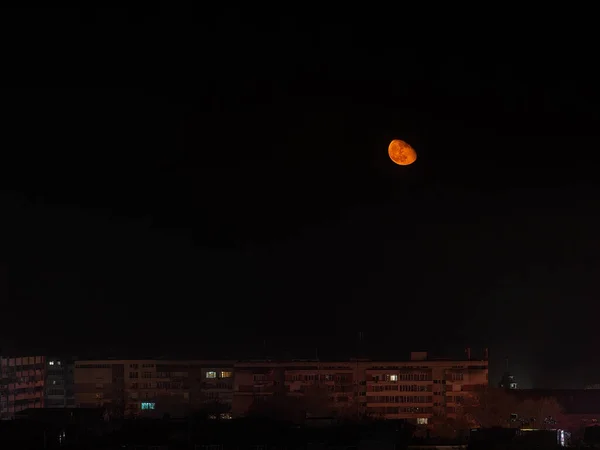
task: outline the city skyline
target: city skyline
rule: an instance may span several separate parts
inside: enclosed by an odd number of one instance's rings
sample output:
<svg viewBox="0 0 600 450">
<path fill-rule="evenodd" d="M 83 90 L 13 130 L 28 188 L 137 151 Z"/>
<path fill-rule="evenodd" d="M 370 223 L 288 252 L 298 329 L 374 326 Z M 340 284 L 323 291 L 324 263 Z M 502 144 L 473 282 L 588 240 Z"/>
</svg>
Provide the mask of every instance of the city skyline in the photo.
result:
<svg viewBox="0 0 600 450">
<path fill-rule="evenodd" d="M 286 398 L 294 402 L 304 397 L 311 414 L 326 411 L 342 418 L 370 416 L 388 419 L 409 419 L 426 425 L 433 416 L 453 417 L 465 397 L 488 386 L 488 359 L 471 359 L 470 351 L 461 360 L 433 358 L 426 352 L 411 352 L 410 357 L 397 361 L 371 361 L 364 359 L 340 361 L 316 360 L 201 360 L 160 358 L 134 359 L 90 359 L 37 356 L 33 357 L 0 357 L 0 419 L 12 419 L 27 409 L 58 408 L 104 409 L 111 417 L 162 416 L 166 414 L 179 417 L 208 408 L 213 415 L 216 403 L 223 418 L 239 418 L 253 414 L 267 402 Z M 299 404 L 286 410 L 293 414 L 304 411 Z"/>
<path fill-rule="evenodd" d="M 260 361 L 267 362 L 303 361 L 320 362 L 326 361 L 335 362 L 362 361 L 367 362 L 406 361 L 411 359 L 414 353 L 426 353 L 428 361 L 489 361 L 489 384 L 493 387 L 502 383 L 509 374 L 512 380 L 517 383 L 520 389 L 555 389 L 563 386 L 534 386 L 528 385 L 528 374 L 514 369 L 509 366 L 509 358 L 504 358 L 501 364 L 497 363 L 501 358 L 495 358 L 496 363 L 490 359 L 490 348 L 474 348 L 468 347 L 447 352 L 415 350 L 387 354 L 367 355 L 363 331 L 358 336 L 357 351 L 351 352 L 346 355 L 319 352 L 319 348 L 315 348 L 313 352 L 292 354 L 289 350 L 274 352 L 264 340 L 257 352 L 244 353 L 232 351 L 230 354 L 218 356 L 207 352 L 203 354 L 196 352 L 179 353 L 166 351 L 157 356 L 151 352 L 141 352 L 137 350 L 119 351 L 100 349 L 80 353 L 76 355 L 68 352 L 26 352 L 22 354 L 5 352 L 0 354 L 0 358 L 19 358 L 38 357 L 32 355 L 48 354 L 53 355 L 44 357 L 49 360 L 58 359 L 73 362 L 77 361 L 110 360 L 122 360 L 141 361 L 146 360 L 163 361 L 167 360 L 180 361 L 191 360 L 195 361 L 254 362 Z M 594 384 L 571 385 L 568 389 L 590 389 Z"/>
</svg>

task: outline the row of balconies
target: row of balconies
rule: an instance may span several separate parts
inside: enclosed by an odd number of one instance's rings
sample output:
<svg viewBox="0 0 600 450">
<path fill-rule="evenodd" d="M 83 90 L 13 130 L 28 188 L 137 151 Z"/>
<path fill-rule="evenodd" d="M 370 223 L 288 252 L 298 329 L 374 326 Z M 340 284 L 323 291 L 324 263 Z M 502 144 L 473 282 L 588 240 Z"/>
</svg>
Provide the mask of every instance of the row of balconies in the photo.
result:
<svg viewBox="0 0 600 450">
<path fill-rule="evenodd" d="M 43 393 L 37 393 L 33 394 L 20 394 L 12 396 L 9 397 L 9 400 L 14 401 L 26 400 L 43 399 L 44 397 Z"/>
<path fill-rule="evenodd" d="M 44 387 L 45 384 L 44 381 L 37 381 L 33 382 L 28 382 L 9 384 L 8 387 L 10 389 L 24 389 L 29 388 Z"/>
<path fill-rule="evenodd" d="M 430 406 L 436 406 L 444 408 L 448 405 L 454 407 L 457 403 L 453 401 L 442 403 L 436 403 L 429 401 L 430 402 L 402 401 L 371 401 L 367 400 L 366 404 L 368 407 L 379 406 L 401 405 L 406 406 L 408 405 L 413 406 L 423 407 Z"/>
</svg>

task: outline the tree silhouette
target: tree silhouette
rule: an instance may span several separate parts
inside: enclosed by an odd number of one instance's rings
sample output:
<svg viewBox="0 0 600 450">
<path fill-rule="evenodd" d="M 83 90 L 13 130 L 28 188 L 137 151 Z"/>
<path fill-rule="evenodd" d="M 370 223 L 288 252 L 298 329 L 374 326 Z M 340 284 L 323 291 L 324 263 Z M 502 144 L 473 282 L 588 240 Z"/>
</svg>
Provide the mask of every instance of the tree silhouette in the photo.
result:
<svg viewBox="0 0 600 450">
<path fill-rule="evenodd" d="M 299 422 L 303 420 L 305 415 L 303 404 L 300 397 L 285 395 L 272 395 L 265 398 L 255 400 L 251 405 L 248 411 L 248 417 L 267 419 L 277 421 L 284 421 Z"/>
<path fill-rule="evenodd" d="M 497 388 L 486 388 L 466 396 L 464 402 L 457 409 L 457 420 L 463 421 L 465 425 L 484 427 L 527 427 L 543 429 L 554 428 L 562 417 L 562 407 L 555 398 L 549 397 L 537 399 L 526 399 L 520 402 L 510 393 L 505 390 Z"/>
<path fill-rule="evenodd" d="M 562 407 L 554 397 L 545 397 L 538 399 L 526 399 L 518 405 L 516 412 L 518 420 L 521 426 L 525 426 L 533 428 L 543 429 L 554 428 L 561 417 L 563 412 Z"/>
<path fill-rule="evenodd" d="M 224 418 L 224 415 L 229 414 L 231 410 L 231 405 L 228 403 L 222 402 L 218 400 L 209 400 L 194 409 L 193 416 L 198 419 L 220 419 Z"/>
<path fill-rule="evenodd" d="M 485 428 L 490 427 L 509 427 L 514 426 L 512 419 L 512 415 L 516 413 L 518 408 L 519 403 L 515 397 L 503 389 L 488 387 L 465 396 L 462 405 L 460 405 L 460 413 L 458 416 L 467 423 L 470 423 L 476 426 Z"/>
</svg>

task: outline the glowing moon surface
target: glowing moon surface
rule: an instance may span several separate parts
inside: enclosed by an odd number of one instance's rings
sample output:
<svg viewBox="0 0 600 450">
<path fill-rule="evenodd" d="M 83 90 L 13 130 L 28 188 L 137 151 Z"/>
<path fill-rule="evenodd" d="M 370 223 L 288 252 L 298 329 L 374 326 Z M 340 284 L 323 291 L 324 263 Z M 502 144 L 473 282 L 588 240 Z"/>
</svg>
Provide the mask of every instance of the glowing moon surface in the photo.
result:
<svg viewBox="0 0 600 450">
<path fill-rule="evenodd" d="M 405 142 L 401 140 L 395 139 L 389 144 L 388 151 L 390 159 L 395 163 L 402 166 L 406 166 L 411 164 L 415 162 L 417 158 L 417 155 L 415 151 L 410 145 Z"/>
</svg>

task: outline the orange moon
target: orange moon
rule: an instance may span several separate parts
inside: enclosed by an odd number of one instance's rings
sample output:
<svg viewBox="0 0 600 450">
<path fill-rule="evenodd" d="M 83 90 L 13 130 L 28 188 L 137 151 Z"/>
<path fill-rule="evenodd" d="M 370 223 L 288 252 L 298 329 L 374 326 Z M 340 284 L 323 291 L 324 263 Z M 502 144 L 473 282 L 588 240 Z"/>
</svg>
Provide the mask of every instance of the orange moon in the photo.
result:
<svg viewBox="0 0 600 450">
<path fill-rule="evenodd" d="M 395 163 L 402 166 L 406 166 L 414 163 L 417 159 L 417 155 L 414 149 L 410 145 L 405 142 L 401 140 L 395 139 L 389 144 L 388 151 L 390 159 Z"/>
</svg>

